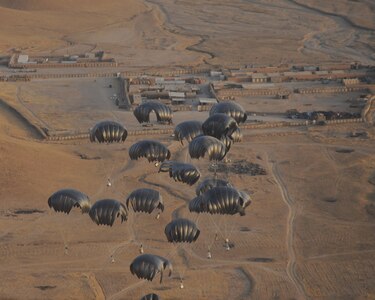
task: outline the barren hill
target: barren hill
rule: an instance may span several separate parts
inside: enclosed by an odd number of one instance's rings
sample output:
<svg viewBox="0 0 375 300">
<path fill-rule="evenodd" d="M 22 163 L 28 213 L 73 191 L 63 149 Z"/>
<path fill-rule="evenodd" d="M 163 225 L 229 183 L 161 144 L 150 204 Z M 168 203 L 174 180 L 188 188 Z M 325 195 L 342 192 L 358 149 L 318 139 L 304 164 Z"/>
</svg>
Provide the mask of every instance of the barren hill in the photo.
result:
<svg viewBox="0 0 375 300">
<path fill-rule="evenodd" d="M 325 13 L 329 15 L 336 15 L 346 19 L 355 26 L 366 28 L 370 30 L 375 30 L 375 20 L 374 16 L 375 10 L 375 2 L 370 0 L 351 0 L 333 1 L 311 0 L 296 0 L 295 3 L 300 4 L 315 10 L 318 12 Z"/>
<path fill-rule="evenodd" d="M 110 1 L 74 1 L 20 0 L 14 1 L 0 0 L 0 53 L 11 53 L 14 48 L 28 54 L 79 54 L 92 51 L 105 50 L 119 61 L 124 62 L 127 66 L 136 65 L 159 65 L 198 62 L 200 55 L 186 51 L 187 47 L 196 42 L 197 38 L 181 36 L 168 31 L 163 27 L 164 21 L 159 11 L 151 7 L 142 1 L 133 0 L 125 1 L 114 0 Z"/>
<path fill-rule="evenodd" d="M 374 49 L 373 34 L 375 26 L 374 5 L 372 1 L 362 0 L 355 1 L 283 0 L 277 3 L 268 0 L 252 1 L 243 1 L 235 0 L 230 2 L 220 0 L 212 1 L 204 0 L 194 4 L 190 1 L 154 0 L 143 1 L 137 0 L 122 1 L 118 0 L 104 1 L 92 0 L 67 1 L 45 0 L 0 0 L 0 54 L 11 53 L 15 48 L 29 54 L 76 54 L 98 50 L 106 50 L 121 63 L 128 67 L 184 65 L 198 64 L 204 62 L 212 64 L 232 64 L 257 63 L 266 64 L 303 62 L 310 63 L 329 61 L 359 61 L 365 63 L 374 63 L 373 47 Z"/>
</svg>

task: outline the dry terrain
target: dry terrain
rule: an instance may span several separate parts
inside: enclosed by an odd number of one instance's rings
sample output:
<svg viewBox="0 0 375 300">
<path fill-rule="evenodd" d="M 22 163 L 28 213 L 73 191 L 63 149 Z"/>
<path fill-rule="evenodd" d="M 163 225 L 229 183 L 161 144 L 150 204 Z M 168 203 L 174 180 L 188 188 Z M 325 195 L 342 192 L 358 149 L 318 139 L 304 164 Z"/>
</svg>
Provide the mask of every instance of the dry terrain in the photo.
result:
<svg viewBox="0 0 375 300">
<path fill-rule="evenodd" d="M 246 1 L 236 0 L 231 2 L 220 0 L 189 1 L 131 0 L 127 1 L 113 0 L 104 2 L 97 0 L 64 1 L 50 0 L 0 0 L 0 53 L 7 54 L 14 48 L 32 54 L 73 54 L 101 50 L 107 51 L 120 62 L 127 66 L 162 66 L 199 64 L 205 62 L 211 64 L 272 64 L 301 62 L 306 63 L 315 63 L 319 61 L 358 61 L 364 63 L 374 63 L 374 18 L 375 4 L 370 0 L 353 1 L 349 0 L 334 1 L 312 0 L 283 0 L 276 2 L 268 0 Z"/>
<path fill-rule="evenodd" d="M 110 118 L 121 121 L 131 130 L 140 128 L 131 112 L 118 110 L 110 98 L 118 89 L 115 78 L 36 80 L 23 83 L 0 83 L 0 299 L 138 299 L 152 291 L 167 299 L 375 299 L 375 130 L 373 125 L 361 123 L 305 127 L 287 127 L 244 131 L 244 141 L 233 145 L 228 155 L 230 166 L 235 163 L 256 163 L 266 170 L 266 175 L 253 176 L 231 172 L 219 173 L 219 177 L 229 180 L 234 186 L 251 194 L 252 201 L 245 216 L 213 217 L 188 213 L 187 203 L 195 197 L 195 188 L 174 181 L 145 160 L 130 161 L 128 148 L 139 139 L 154 138 L 167 145 L 174 159 L 196 164 L 204 177 L 212 175 L 207 160 L 191 160 L 186 147 L 167 135 L 129 136 L 124 144 L 100 145 L 84 140 L 52 143 L 42 139 L 42 130 L 59 133 L 76 131 L 85 132 L 97 121 Z M 370 0 L 353 1 L 285 0 L 228 1 L 218 0 L 188 1 L 85 0 L 73 1 L 37 0 L 0 0 L 0 53 L 7 56 L 15 48 L 31 54 L 73 54 L 104 49 L 125 66 L 134 67 L 210 64 L 261 63 L 355 61 L 374 64 L 374 3 Z M 131 214 L 127 223 L 116 222 L 113 227 L 98 226 L 76 208 L 68 215 L 56 213 L 49 209 L 47 199 L 56 189 L 75 188 L 89 195 L 92 202 L 108 197 L 124 201 L 129 193 L 141 186 L 160 190 L 165 203 L 165 210 L 157 220 L 154 215 Z M 342 95 L 309 95 L 285 100 L 257 97 L 245 97 L 237 99 L 248 111 L 282 114 L 286 109 L 355 111 L 348 101 L 358 97 L 358 92 Z M 163 283 L 139 280 L 130 273 L 129 265 L 138 254 L 141 244 L 146 252 L 164 256 L 172 261 L 174 269 L 171 279 L 164 275 Z M 164 226 L 178 216 L 192 218 L 203 232 L 196 243 L 180 246 L 169 244 L 164 235 Z M 191 119 L 205 120 L 207 112 L 179 112 L 174 115 L 174 123 Z M 234 247 L 226 252 L 224 240 L 227 236 Z M 208 247 L 212 253 L 212 260 L 206 258 Z M 111 178 L 112 187 L 106 187 L 107 178 Z M 179 288 L 183 278 L 184 288 Z M 365 133 L 354 137 L 353 133 Z"/>
<path fill-rule="evenodd" d="M 168 299 L 198 299 L 299 298 L 346 298 L 374 296 L 374 269 L 375 241 L 372 233 L 374 229 L 374 186 L 368 182 L 374 171 L 374 129 L 363 125 L 294 130 L 280 129 L 245 132 L 244 142 L 233 145 L 229 155 L 232 161 L 244 160 L 259 164 L 267 170 L 267 175 L 253 177 L 245 174 L 224 173 L 219 175 L 230 180 L 236 187 L 252 193 L 253 201 L 245 217 L 236 216 L 212 220 L 206 216 L 198 217 L 187 212 L 186 202 L 194 197 L 194 188 L 173 182 L 166 174 L 158 174 L 155 166 L 144 161 L 130 161 L 127 152 L 130 145 L 141 137 L 130 137 L 123 145 L 98 145 L 83 141 L 61 144 L 41 142 L 25 121 L 4 106 L 1 111 L 1 218 L 1 258 L 2 298 L 61 298 L 138 299 L 143 293 L 153 291 Z M 147 215 L 132 215 L 128 222 L 109 228 L 97 227 L 86 215 L 82 215 L 76 210 L 67 216 L 51 212 L 46 204 L 48 196 L 59 188 L 72 187 L 88 193 L 94 201 L 103 198 L 114 198 L 122 200 L 133 190 L 141 186 L 155 188 L 161 192 L 167 207 L 159 220 Z M 144 245 L 145 251 L 165 256 L 173 261 L 175 268 L 172 279 L 166 278 L 163 284 L 139 281 L 129 273 L 129 263 L 137 255 L 140 244 Z M 179 248 L 166 242 L 163 229 L 173 216 L 185 216 L 196 220 L 203 233 L 197 243 Z M 173 158 L 198 164 L 203 176 L 209 175 L 207 162 L 191 160 L 185 148 L 167 136 L 153 136 L 166 144 L 173 153 Z M 368 139 L 346 137 L 353 130 L 368 131 Z M 227 252 L 223 246 L 223 236 L 229 236 L 235 247 Z M 212 248 L 213 260 L 206 260 L 207 246 Z M 113 188 L 106 188 L 106 177 L 112 177 Z M 184 278 L 185 288 L 179 289 L 180 276 Z M 219 234 L 219 241 L 214 241 L 215 233 Z M 111 255 L 115 256 L 115 263 L 111 263 Z"/>
</svg>

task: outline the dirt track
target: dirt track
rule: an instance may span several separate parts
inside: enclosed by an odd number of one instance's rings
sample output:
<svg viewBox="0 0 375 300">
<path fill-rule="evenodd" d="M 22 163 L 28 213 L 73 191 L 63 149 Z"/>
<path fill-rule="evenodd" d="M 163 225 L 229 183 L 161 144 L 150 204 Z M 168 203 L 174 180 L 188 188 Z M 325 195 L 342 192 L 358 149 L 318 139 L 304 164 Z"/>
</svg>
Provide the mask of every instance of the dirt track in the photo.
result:
<svg viewBox="0 0 375 300">
<path fill-rule="evenodd" d="M 283 200 L 288 207 L 288 217 L 287 221 L 286 234 L 287 247 L 288 255 L 287 274 L 298 290 L 301 298 L 307 299 L 308 298 L 305 292 L 302 284 L 296 270 L 297 261 L 296 256 L 295 250 L 294 235 L 295 220 L 297 213 L 301 213 L 302 211 L 291 198 L 279 172 L 277 165 L 277 162 L 272 162 L 267 159 L 267 163 L 269 164 L 269 169 L 272 170 L 272 174 L 280 190 Z"/>
</svg>

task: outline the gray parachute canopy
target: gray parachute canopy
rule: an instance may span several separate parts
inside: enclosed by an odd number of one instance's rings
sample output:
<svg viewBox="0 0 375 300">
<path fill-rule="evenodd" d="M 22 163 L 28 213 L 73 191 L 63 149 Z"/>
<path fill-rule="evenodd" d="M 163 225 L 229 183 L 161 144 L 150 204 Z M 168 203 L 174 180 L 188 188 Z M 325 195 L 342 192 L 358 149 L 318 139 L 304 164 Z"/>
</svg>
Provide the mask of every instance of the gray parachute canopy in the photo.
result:
<svg viewBox="0 0 375 300">
<path fill-rule="evenodd" d="M 152 111 L 155 112 L 157 119 L 158 122 L 163 122 L 172 123 L 172 110 L 166 105 L 157 101 L 148 101 L 146 102 L 141 104 L 133 111 L 134 115 L 140 124 L 141 123 L 146 123 L 150 122 L 150 114 Z"/>
<path fill-rule="evenodd" d="M 200 173 L 199 171 L 194 165 L 190 164 L 173 161 L 166 161 L 161 164 L 161 165 L 159 169 L 159 172 L 169 172 L 169 176 L 175 180 L 176 181 L 182 182 L 191 185 L 195 184 L 199 179 L 200 177 Z"/>
<path fill-rule="evenodd" d="M 115 143 L 123 142 L 126 140 L 128 133 L 126 129 L 120 124 L 116 122 L 112 121 L 104 121 L 97 123 L 90 131 L 90 141 L 92 142 L 107 143 Z"/>
<path fill-rule="evenodd" d="M 61 189 L 51 195 L 48 200 L 48 204 L 50 208 L 52 208 L 57 212 L 63 212 L 69 214 L 73 207 L 79 207 L 82 213 L 86 213 L 90 210 L 91 204 L 88 196 L 81 192 L 77 190 L 73 189 Z"/>
<path fill-rule="evenodd" d="M 174 131 L 175 139 L 179 140 L 183 145 L 183 140 L 185 139 L 189 142 L 191 142 L 195 137 L 203 134 L 202 125 L 203 124 L 199 121 L 187 121 L 180 123 L 176 126 Z"/>
<path fill-rule="evenodd" d="M 126 205 L 129 210 L 130 204 L 135 212 L 143 212 L 151 214 L 155 209 L 159 209 L 160 211 L 164 211 L 164 206 L 161 194 L 157 191 L 152 189 L 145 188 L 141 188 L 134 191 L 129 195 L 126 201 Z"/>
<path fill-rule="evenodd" d="M 217 214 L 233 215 L 238 213 L 242 216 L 246 215 L 245 214 L 245 208 L 251 203 L 250 196 L 244 192 L 238 192 L 235 188 L 227 187 L 214 187 L 203 194 L 197 197 L 190 201 L 189 206 L 189 210 L 192 212 L 202 213 Z"/>
<path fill-rule="evenodd" d="M 192 199 L 189 203 L 189 210 L 190 212 L 201 213 L 205 213 L 209 212 L 207 211 L 203 196 L 204 195 L 200 195 Z"/>
<path fill-rule="evenodd" d="M 162 162 L 165 160 L 170 158 L 171 154 L 167 147 L 159 142 L 154 140 L 141 140 L 132 145 L 129 149 L 129 155 L 132 161 L 133 160 L 137 160 L 142 157 L 143 157 L 147 158 L 149 162 L 158 161 L 158 162 Z"/>
<path fill-rule="evenodd" d="M 227 102 L 222 102 L 218 103 L 213 106 L 212 107 L 209 113 L 210 117 L 211 116 L 218 113 L 222 113 L 226 114 L 234 119 L 235 119 L 238 124 L 243 123 L 247 120 L 247 115 L 245 111 L 242 106 L 237 103 L 233 101 L 229 101 Z"/>
<path fill-rule="evenodd" d="M 166 268 L 169 268 L 169 276 L 171 276 L 173 268 L 171 263 L 166 259 L 160 256 L 149 254 L 142 254 L 134 259 L 130 266 L 130 270 L 132 274 L 137 276 L 139 278 L 148 280 L 152 281 L 157 274 L 160 273 L 160 283 L 162 283 L 163 273 Z"/>
<path fill-rule="evenodd" d="M 237 142 L 241 142 L 243 137 L 242 133 L 240 128 L 238 128 L 230 135 L 232 136 L 222 136 L 220 140 L 224 143 L 228 152 L 230 149 L 232 144 Z"/>
<path fill-rule="evenodd" d="M 211 136 L 198 136 L 191 141 L 189 145 L 189 153 L 191 158 L 195 158 L 197 159 L 207 157 L 210 161 L 214 160 L 215 161 L 221 161 L 225 156 L 227 152 L 227 149 L 224 143 L 217 139 Z"/>
<path fill-rule="evenodd" d="M 161 300 L 161 299 L 157 294 L 151 293 L 152 294 L 148 294 L 142 297 L 140 300 Z"/>
<path fill-rule="evenodd" d="M 211 116 L 202 124 L 202 129 L 204 134 L 206 135 L 216 137 L 214 138 L 220 139 L 224 136 L 226 136 L 230 137 L 235 130 L 237 130 L 238 126 L 237 122 L 231 117 L 225 114 L 218 113 Z"/>
<path fill-rule="evenodd" d="M 240 128 L 237 128 L 231 135 L 230 137 L 234 143 L 239 142 L 241 142 L 243 138 L 243 135 Z"/>
<path fill-rule="evenodd" d="M 116 218 L 121 218 L 121 223 L 127 220 L 127 212 L 125 206 L 120 202 L 116 200 L 110 199 L 104 199 L 96 202 L 91 208 L 89 214 L 92 220 L 98 225 L 105 225 L 112 226 Z"/>
<path fill-rule="evenodd" d="M 182 242 L 190 243 L 195 242 L 198 238 L 200 234 L 200 230 L 199 230 L 194 222 L 187 219 L 181 218 L 174 220 L 165 226 L 165 234 L 167 238 L 168 242 L 179 243 L 184 243 Z"/>
<path fill-rule="evenodd" d="M 234 187 L 227 181 L 222 179 L 212 178 L 206 178 L 201 182 L 200 182 L 196 189 L 196 195 L 198 196 L 215 187 L 223 186 L 226 187 Z"/>
</svg>

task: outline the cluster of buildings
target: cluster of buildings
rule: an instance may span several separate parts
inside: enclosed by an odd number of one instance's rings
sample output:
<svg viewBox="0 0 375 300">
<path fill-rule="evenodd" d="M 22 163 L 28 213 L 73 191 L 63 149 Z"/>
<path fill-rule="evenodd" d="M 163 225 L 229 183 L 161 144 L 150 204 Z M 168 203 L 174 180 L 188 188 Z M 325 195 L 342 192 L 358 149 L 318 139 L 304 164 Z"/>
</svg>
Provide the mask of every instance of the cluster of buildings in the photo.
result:
<svg viewBox="0 0 375 300">
<path fill-rule="evenodd" d="M 8 65 L 9 68 L 27 69 L 30 68 L 51 68 L 74 67 L 116 67 L 117 65 L 116 61 L 112 58 L 107 55 L 104 51 L 99 51 L 91 54 L 91 52 L 79 55 L 47 56 L 29 56 L 28 54 L 18 53 L 13 54 L 10 59 Z"/>
<path fill-rule="evenodd" d="M 189 106 L 210 104 L 217 103 L 216 98 L 209 95 L 209 92 L 206 87 L 207 83 L 205 78 L 201 77 L 191 77 L 183 78 L 167 77 L 169 78 L 161 77 L 154 77 L 143 76 L 129 79 L 129 91 L 128 91 L 131 102 L 136 105 L 148 100 L 158 100 L 166 104 L 175 105 L 184 105 Z"/>
<path fill-rule="evenodd" d="M 218 98 L 222 100 L 233 99 L 238 96 L 275 96 L 281 99 L 287 99 L 291 97 L 293 93 L 338 93 L 365 90 L 369 90 L 374 86 L 375 70 L 372 66 L 361 66 L 354 63 L 352 64 L 339 64 L 312 66 L 291 66 L 267 67 L 250 67 L 224 70 L 221 72 L 216 71 L 214 75 L 217 79 L 213 84 L 214 90 Z M 290 83 L 295 83 L 296 88 L 291 87 Z M 305 82 L 305 86 L 301 85 Z"/>
<path fill-rule="evenodd" d="M 375 70 L 372 66 L 361 66 L 353 62 L 352 64 L 344 64 L 292 66 L 286 65 L 279 66 L 249 67 L 230 69 L 210 70 L 206 73 L 189 77 L 185 73 L 183 76 L 171 77 L 145 76 L 134 77 L 129 79 L 128 95 L 131 103 L 136 105 L 149 100 L 158 100 L 166 104 L 177 106 L 209 106 L 222 100 L 234 100 L 238 97 L 247 96 L 273 96 L 280 99 L 289 99 L 296 93 L 304 94 L 311 93 L 339 93 L 355 91 L 369 91 L 373 85 Z"/>
</svg>

